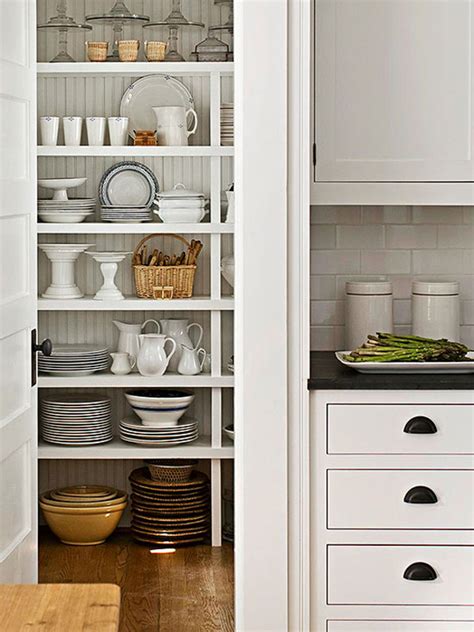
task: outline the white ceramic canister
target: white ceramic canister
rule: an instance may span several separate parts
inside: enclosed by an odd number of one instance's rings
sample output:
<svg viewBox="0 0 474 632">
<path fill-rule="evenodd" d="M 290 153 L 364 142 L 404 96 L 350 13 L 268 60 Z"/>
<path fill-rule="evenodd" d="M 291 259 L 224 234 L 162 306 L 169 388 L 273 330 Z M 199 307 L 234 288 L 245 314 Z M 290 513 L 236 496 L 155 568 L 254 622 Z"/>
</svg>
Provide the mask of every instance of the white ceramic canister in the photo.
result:
<svg viewBox="0 0 474 632">
<path fill-rule="evenodd" d="M 393 304 L 392 285 L 391 281 L 371 280 L 359 280 L 346 282 L 345 325 L 345 350 L 355 349 L 366 341 L 368 335 L 378 332 L 393 332 Z"/>
<path fill-rule="evenodd" d="M 438 281 L 414 281 L 412 285 L 412 307 L 413 315 L 412 330 L 415 335 L 436 339 L 445 338 L 454 341 L 460 341 L 460 300 L 459 295 L 460 289 L 459 282 L 455 281 L 442 282 Z"/>
</svg>

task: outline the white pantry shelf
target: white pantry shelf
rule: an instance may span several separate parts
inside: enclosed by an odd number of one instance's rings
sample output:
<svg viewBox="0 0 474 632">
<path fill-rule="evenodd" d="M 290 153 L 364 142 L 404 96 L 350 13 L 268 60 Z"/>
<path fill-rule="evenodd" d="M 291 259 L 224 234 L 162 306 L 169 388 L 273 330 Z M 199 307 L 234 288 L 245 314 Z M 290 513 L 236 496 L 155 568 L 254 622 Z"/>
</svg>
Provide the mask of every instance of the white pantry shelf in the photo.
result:
<svg viewBox="0 0 474 632">
<path fill-rule="evenodd" d="M 157 447 L 147 447 L 124 442 L 120 438 L 116 437 L 109 443 L 93 446 L 70 447 L 51 444 L 39 440 L 38 459 L 135 459 L 158 458 L 181 458 L 204 459 L 234 459 L 234 446 L 228 438 L 224 438 L 222 447 L 212 447 L 210 436 L 201 436 L 195 442 L 181 446 L 155 448 Z"/>
<path fill-rule="evenodd" d="M 105 301 L 97 300 L 90 296 L 79 299 L 54 299 L 38 298 L 38 311 L 179 311 L 230 311 L 234 309 L 234 301 L 233 297 L 217 299 L 212 299 L 208 297 L 194 297 L 187 299 L 143 299 L 135 297 L 127 297 L 123 300 L 109 300 Z"/>
<path fill-rule="evenodd" d="M 234 384 L 234 376 L 230 372 L 220 376 L 214 376 L 210 374 L 201 374 L 194 376 L 184 376 L 173 373 L 168 373 L 160 377 L 146 377 L 134 372 L 124 376 L 118 376 L 108 372 L 99 372 L 88 376 L 72 377 L 57 377 L 39 373 L 38 382 L 38 387 L 43 388 L 160 388 L 164 387 L 171 388 L 232 388 Z"/>
<path fill-rule="evenodd" d="M 228 157 L 234 155 L 234 147 L 214 145 L 210 146 L 153 146 L 149 147 L 145 146 L 90 146 L 86 145 L 78 146 L 45 146 L 39 145 L 37 148 L 37 157 L 102 157 L 106 156 L 113 157 Z"/>
<path fill-rule="evenodd" d="M 200 223 L 186 224 L 182 223 L 178 224 L 154 222 L 127 224 L 99 222 L 86 222 L 77 224 L 51 223 L 37 223 L 37 234 L 132 234 L 145 235 L 151 232 L 170 234 L 234 234 L 234 224 L 228 223 Z"/>
<path fill-rule="evenodd" d="M 214 62 L 210 63 L 184 62 L 159 62 L 155 63 L 145 62 L 98 63 L 84 62 L 77 62 L 73 63 L 37 63 L 37 69 L 38 77 L 47 76 L 51 77 L 66 76 L 141 76 L 153 74 L 187 75 L 202 76 L 217 72 L 224 75 L 231 75 L 234 70 L 234 62 Z"/>
</svg>

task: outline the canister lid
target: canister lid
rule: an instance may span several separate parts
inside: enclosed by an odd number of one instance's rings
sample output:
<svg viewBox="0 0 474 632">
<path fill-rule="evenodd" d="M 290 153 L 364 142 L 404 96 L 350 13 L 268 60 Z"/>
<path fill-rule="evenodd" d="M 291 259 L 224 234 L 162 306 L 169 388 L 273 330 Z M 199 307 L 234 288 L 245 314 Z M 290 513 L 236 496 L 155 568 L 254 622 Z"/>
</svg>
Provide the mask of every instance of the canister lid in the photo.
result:
<svg viewBox="0 0 474 632">
<path fill-rule="evenodd" d="M 392 294 L 392 282 L 385 280 L 368 279 L 366 280 L 355 280 L 346 282 L 346 294 L 351 295 L 388 295 Z"/>
<path fill-rule="evenodd" d="M 412 293 L 418 295 L 434 295 L 443 296 L 458 295 L 460 290 L 460 285 L 458 281 L 414 281 L 412 285 Z"/>
</svg>

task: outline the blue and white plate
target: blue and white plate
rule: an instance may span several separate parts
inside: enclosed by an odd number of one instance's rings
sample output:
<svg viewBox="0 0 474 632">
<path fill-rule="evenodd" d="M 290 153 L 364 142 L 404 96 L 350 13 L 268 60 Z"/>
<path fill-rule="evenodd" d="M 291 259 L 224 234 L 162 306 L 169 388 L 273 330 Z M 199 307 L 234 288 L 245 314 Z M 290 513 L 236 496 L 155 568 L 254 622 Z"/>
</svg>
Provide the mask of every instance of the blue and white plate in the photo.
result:
<svg viewBox="0 0 474 632">
<path fill-rule="evenodd" d="M 103 175 L 99 185 L 99 197 L 101 205 L 130 206 L 140 206 L 149 208 L 153 205 L 156 194 L 159 192 L 159 184 L 153 172 L 144 164 L 137 162 L 124 161 L 114 165 L 107 170 Z"/>
</svg>

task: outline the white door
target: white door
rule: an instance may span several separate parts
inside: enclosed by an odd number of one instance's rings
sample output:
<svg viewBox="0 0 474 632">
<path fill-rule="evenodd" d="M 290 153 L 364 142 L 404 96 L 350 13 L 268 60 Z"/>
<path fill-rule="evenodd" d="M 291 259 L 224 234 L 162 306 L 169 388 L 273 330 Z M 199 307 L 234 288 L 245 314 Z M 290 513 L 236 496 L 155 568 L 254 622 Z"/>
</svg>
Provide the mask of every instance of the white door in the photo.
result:
<svg viewBox="0 0 474 632">
<path fill-rule="evenodd" d="M 36 239 L 35 235 L 36 193 L 36 89 L 35 68 L 36 46 L 35 5 L 33 0 L 0 0 L 0 583 L 27 583 L 36 581 L 37 573 L 36 552 L 37 548 L 36 487 L 36 388 L 32 386 L 31 339 L 36 320 Z"/>
<path fill-rule="evenodd" d="M 316 181 L 474 181 L 473 142 L 473 0 L 315 0 L 315 79 Z"/>
</svg>

